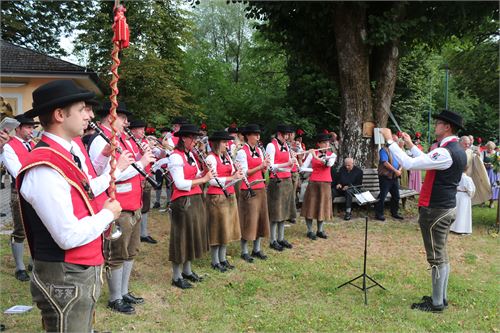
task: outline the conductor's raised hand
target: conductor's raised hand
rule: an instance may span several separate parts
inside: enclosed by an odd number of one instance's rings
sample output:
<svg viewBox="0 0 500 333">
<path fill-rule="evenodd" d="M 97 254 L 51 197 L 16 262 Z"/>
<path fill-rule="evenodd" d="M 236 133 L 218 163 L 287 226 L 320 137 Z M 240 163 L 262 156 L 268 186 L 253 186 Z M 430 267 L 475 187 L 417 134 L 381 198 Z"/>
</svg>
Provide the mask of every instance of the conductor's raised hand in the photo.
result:
<svg viewBox="0 0 500 333">
<path fill-rule="evenodd" d="M 386 141 L 392 139 L 392 133 L 390 129 L 388 128 L 381 128 L 380 131 L 381 135 L 383 136 Z"/>
</svg>

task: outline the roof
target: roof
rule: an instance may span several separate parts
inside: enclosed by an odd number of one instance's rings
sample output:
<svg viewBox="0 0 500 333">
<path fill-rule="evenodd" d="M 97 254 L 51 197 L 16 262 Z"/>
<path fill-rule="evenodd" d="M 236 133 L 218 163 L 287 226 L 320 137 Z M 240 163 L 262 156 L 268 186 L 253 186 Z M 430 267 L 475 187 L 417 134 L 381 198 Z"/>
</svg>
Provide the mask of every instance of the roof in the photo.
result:
<svg viewBox="0 0 500 333">
<path fill-rule="evenodd" d="M 27 74 L 83 74 L 88 75 L 98 86 L 100 83 L 97 74 L 93 71 L 87 68 L 47 55 L 39 52 L 24 48 L 3 40 L 0 40 L 0 72 L 5 75 L 6 74 L 22 73 Z"/>
</svg>

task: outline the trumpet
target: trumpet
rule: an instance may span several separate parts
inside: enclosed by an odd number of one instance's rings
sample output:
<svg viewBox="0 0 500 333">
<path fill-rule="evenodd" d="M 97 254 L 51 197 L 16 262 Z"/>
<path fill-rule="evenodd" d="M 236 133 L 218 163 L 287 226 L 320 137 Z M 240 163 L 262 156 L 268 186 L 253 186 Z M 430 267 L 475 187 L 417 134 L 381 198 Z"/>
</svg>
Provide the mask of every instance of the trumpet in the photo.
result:
<svg viewBox="0 0 500 333">
<path fill-rule="evenodd" d="M 171 151 L 174 150 L 175 147 L 172 146 L 168 144 L 163 142 L 157 138 L 153 136 L 149 135 L 151 136 L 147 136 L 146 139 L 151 142 L 151 141 L 155 143 L 154 144 L 158 146 L 158 145 L 164 149 Z"/>
<path fill-rule="evenodd" d="M 268 168 L 273 175 L 276 183 L 280 183 L 281 181 L 280 177 L 279 179 L 277 173 L 277 172 L 270 164 Z M 259 142 L 258 146 L 260 149 L 263 155 L 263 156 L 265 160 L 268 156 L 262 144 L 260 143 Z"/>
<path fill-rule="evenodd" d="M 158 183 L 140 167 L 135 163 L 131 164 L 131 166 L 152 185 L 154 189 L 158 189 L 160 187 Z M 102 130 L 99 126 L 93 122 L 89 122 L 89 126 L 96 131 L 96 133 L 100 136 L 109 144 L 111 144 L 111 141 Z M 116 148 L 117 152 L 121 154 L 123 151 L 121 147 L 117 146 Z"/>
<path fill-rule="evenodd" d="M 194 154 L 195 153 L 196 153 L 201 161 L 208 170 L 212 170 L 212 169 L 211 165 L 207 162 L 205 154 L 195 147 L 193 149 Z M 226 188 L 224 184 L 223 185 L 217 177 L 214 177 L 215 180 L 217 184 L 222 190 L 226 198 L 230 197 L 229 196 L 229 193 L 228 193 Z"/>
</svg>

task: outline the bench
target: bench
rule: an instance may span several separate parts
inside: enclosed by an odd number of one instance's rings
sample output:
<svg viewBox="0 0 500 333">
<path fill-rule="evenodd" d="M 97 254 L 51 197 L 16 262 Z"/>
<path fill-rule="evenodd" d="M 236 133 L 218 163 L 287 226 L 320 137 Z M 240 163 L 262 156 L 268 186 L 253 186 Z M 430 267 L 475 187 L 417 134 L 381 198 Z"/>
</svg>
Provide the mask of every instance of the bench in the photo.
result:
<svg viewBox="0 0 500 333">
<path fill-rule="evenodd" d="M 373 197 L 377 198 L 380 192 L 379 182 L 377 169 L 371 168 L 369 169 L 363 169 L 363 174 L 362 187 L 364 191 L 370 191 Z M 406 205 L 406 200 L 411 197 L 418 195 L 419 193 L 414 190 L 400 187 L 399 192 L 402 203 L 404 209 Z M 345 197 L 335 197 L 333 201 L 334 204 L 345 203 Z M 389 201 L 391 196 L 389 192 L 385 201 Z M 358 203 L 357 199 L 353 197 L 353 203 Z"/>
</svg>

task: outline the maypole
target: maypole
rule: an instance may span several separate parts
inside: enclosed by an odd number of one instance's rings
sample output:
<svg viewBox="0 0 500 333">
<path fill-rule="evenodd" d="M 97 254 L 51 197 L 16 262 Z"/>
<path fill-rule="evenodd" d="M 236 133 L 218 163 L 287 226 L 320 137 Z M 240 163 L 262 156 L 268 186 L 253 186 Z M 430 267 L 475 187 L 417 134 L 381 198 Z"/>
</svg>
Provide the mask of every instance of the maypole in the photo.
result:
<svg viewBox="0 0 500 333">
<path fill-rule="evenodd" d="M 112 71 L 112 79 L 110 83 L 111 92 L 110 99 L 111 104 L 109 112 L 110 116 L 111 136 L 111 146 L 112 152 L 110 160 L 110 165 L 111 169 L 110 174 L 111 178 L 108 192 L 109 198 L 116 199 L 115 193 L 116 189 L 115 183 L 116 179 L 114 175 L 116 168 L 116 149 L 118 145 L 116 138 L 116 133 L 115 122 L 117 118 L 116 110 L 118 105 L 117 97 L 119 93 L 118 86 L 119 77 L 118 72 L 118 68 L 120 65 L 119 54 L 120 50 L 129 47 L 129 30 L 125 15 L 126 10 L 119 0 L 115 0 L 114 11 L 114 22 L 112 28 L 114 32 L 113 41 L 113 49 L 111 54 L 112 60 L 111 73 Z M 109 230 L 109 237 L 112 239 L 120 238 L 121 232 L 113 221 L 112 227 Z"/>
</svg>

